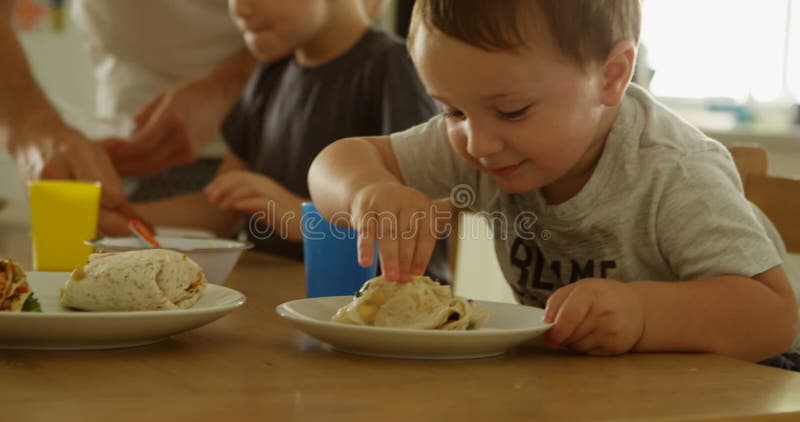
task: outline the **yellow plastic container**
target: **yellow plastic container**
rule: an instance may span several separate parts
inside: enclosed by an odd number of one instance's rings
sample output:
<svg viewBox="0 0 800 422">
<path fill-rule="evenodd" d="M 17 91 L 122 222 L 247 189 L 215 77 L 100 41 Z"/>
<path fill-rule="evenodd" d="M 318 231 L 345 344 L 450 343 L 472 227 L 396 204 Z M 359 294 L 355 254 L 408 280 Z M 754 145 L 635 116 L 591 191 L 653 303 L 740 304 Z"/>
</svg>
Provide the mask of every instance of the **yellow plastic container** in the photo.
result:
<svg viewBox="0 0 800 422">
<path fill-rule="evenodd" d="M 70 271 L 76 267 L 84 265 L 93 248 L 83 242 L 94 238 L 96 234 L 101 192 L 101 184 L 97 182 L 85 182 L 62 180 L 43 180 L 29 183 L 29 187 L 32 233 L 33 263 L 36 271 Z"/>
</svg>

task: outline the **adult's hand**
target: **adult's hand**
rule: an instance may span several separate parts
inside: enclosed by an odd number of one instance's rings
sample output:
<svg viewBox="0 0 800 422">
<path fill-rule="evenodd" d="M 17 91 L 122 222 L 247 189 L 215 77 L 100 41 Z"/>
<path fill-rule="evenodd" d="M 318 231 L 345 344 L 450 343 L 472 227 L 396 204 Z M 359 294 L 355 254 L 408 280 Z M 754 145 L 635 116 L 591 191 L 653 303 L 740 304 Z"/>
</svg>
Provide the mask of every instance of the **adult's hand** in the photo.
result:
<svg viewBox="0 0 800 422">
<path fill-rule="evenodd" d="M 45 178 L 74 179 L 101 182 L 103 187 L 101 201 L 103 209 L 113 209 L 125 203 L 125 196 L 118 176 L 105 152 L 96 144 L 91 142 L 79 132 L 66 125 L 44 95 L 31 73 L 23 51 L 10 24 L 10 20 L 15 0 L 0 0 L 0 50 L 3 60 L 0 69 L 0 135 L 0 143 L 7 151 L 17 165 L 18 171 L 24 183 Z"/>
<path fill-rule="evenodd" d="M 127 224 L 120 224 L 119 218 L 110 218 L 120 207 L 127 206 L 126 197 L 119 178 L 103 148 L 97 143 L 87 139 L 79 132 L 66 126 L 59 125 L 53 128 L 40 128 L 24 136 L 24 142 L 15 142 L 12 155 L 16 162 L 20 175 L 24 182 L 46 179 L 61 179 L 91 181 L 96 181 L 102 183 L 101 207 L 98 228 L 101 233 L 111 235 L 121 235 L 128 234 Z"/>
<path fill-rule="evenodd" d="M 129 140 L 113 140 L 105 143 L 106 149 L 119 173 L 126 176 L 147 176 L 180 165 L 192 163 L 196 160 L 199 152 L 215 135 L 225 115 L 212 106 L 214 91 L 203 83 L 194 81 L 171 88 L 154 98 L 137 113 L 135 120 L 138 129 Z"/>
<path fill-rule="evenodd" d="M 43 179 L 72 179 L 88 181 L 99 181 L 102 185 L 101 205 L 106 208 L 113 208 L 125 203 L 126 199 L 119 177 L 101 146 L 89 140 L 79 132 L 67 126 L 58 125 L 50 128 L 43 127 L 23 135 L 14 135 L 26 138 L 16 142 L 11 155 L 16 161 L 21 178 L 26 182 Z"/>
<path fill-rule="evenodd" d="M 240 94 L 256 62 L 249 52 L 244 50 L 222 62 L 207 75 L 172 87 L 150 101 L 135 116 L 137 130 L 129 140 L 115 140 L 106 142 L 106 147 L 118 171 L 125 176 L 144 176 L 153 174 L 175 166 L 195 162 L 200 150 L 213 139 L 228 112 Z"/>
</svg>

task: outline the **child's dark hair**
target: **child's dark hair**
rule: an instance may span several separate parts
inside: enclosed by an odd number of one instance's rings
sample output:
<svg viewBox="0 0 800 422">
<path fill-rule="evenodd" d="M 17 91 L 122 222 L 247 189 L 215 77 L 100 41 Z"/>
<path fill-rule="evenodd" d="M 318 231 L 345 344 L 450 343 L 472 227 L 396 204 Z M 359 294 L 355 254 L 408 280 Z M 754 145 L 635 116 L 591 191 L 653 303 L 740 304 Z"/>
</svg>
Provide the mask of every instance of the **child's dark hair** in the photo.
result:
<svg viewBox="0 0 800 422">
<path fill-rule="evenodd" d="M 409 50 L 413 53 L 413 43 L 420 24 L 469 44 L 489 51 L 498 50 L 520 50 L 530 47 L 531 34 L 545 34 L 551 37 L 564 55 L 582 67 L 593 61 L 605 59 L 618 42 L 628 40 L 638 43 L 641 24 L 641 9 L 640 0 L 416 0 L 409 33 Z"/>
</svg>

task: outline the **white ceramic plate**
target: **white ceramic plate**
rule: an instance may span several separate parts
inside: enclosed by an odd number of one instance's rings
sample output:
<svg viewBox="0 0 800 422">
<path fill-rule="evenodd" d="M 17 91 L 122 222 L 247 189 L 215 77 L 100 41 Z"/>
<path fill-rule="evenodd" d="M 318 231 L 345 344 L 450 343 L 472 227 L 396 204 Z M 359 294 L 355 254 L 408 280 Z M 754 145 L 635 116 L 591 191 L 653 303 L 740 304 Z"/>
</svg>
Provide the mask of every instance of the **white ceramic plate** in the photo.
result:
<svg viewBox="0 0 800 422">
<path fill-rule="evenodd" d="M 62 307 L 59 302 L 59 291 L 69 277 L 69 273 L 59 272 L 27 272 L 28 282 L 42 307 L 43 313 L 25 312 L 0 312 L 0 349 L 36 349 L 61 350 L 105 349 L 138 346 L 157 342 L 176 334 L 202 326 L 223 316 L 245 303 L 244 294 L 226 287 L 208 284 L 205 292 L 199 301 L 190 309 L 128 312 L 81 312 Z"/>
<path fill-rule="evenodd" d="M 329 345 L 333 350 L 372 356 L 419 359 L 462 359 L 488 357 L 502 354 L 511 347 L 540 336 L 552 325 L 541 322 L 544 310 L 532 307 L 506 303 L 475 301 L 478 305 L 488 309 L 489 315 L 485 326 L 478 330 L 456 331 L 405 329 L 347 325 L 328 321 L 337 309 L 351 301 L 353 296 L 337 296 L 296 300 L 281 304 L 276 309 L 277 313 L 302 331 Z"/>
</svg>

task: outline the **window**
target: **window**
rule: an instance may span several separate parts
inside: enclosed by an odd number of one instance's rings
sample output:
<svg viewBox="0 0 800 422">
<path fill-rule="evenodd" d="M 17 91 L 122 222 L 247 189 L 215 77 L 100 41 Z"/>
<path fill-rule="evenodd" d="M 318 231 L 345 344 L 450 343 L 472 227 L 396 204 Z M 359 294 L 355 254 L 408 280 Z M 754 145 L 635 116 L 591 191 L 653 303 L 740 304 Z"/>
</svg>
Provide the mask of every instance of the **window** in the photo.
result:
<svg viewBox="0 0 800 422">
<path fill-rule="evenodd" d="M 742 102 L 750 97 L 757 102 L 784 105 L 797 102 L 800 97 L 800 0 L 644 0 L 642 42 L 646 47 L 649 64 L 656 71 L 649 88 L 657 96 L 695 99 L 710 98 L 728 98 Z"/>
</svg>

